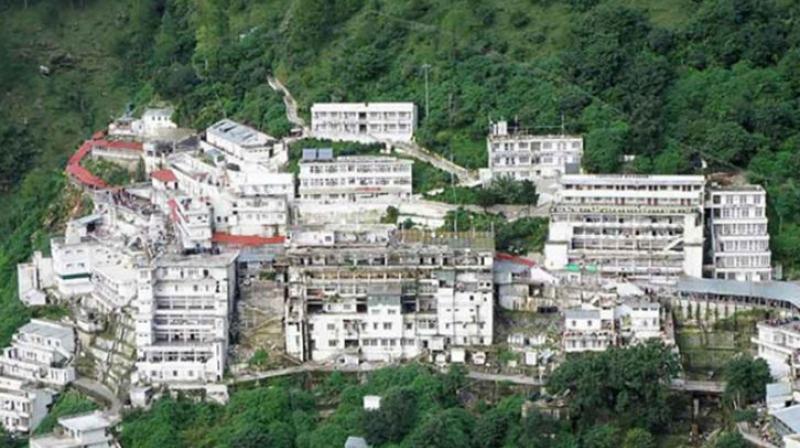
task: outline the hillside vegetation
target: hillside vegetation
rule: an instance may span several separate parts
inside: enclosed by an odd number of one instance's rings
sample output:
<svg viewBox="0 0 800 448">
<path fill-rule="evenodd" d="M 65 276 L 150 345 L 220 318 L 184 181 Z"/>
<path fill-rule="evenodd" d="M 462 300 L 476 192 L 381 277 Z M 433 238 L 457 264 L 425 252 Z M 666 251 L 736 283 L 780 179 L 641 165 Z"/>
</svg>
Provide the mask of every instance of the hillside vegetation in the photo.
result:
<svg viewBox="0 0 800 448">
<path fill-rule="evenodd" d="M 485 165 L 484 138 L 489 119 L 514 118 L 544 133 L 565 130 L 586 136 L 585 168 L 591 172 L 678 173 L 700 172 L 704 160 L 711 170 L 737 171 L 768 188 L 774 258 L 796 277 L 800 268 L 800 149 L 800 3 L 789 0 L 571 0 L 563 2 L 551 0 L 278 0 L 254 2 L 239 0 L 4 0 L 0 5 L 0 124 L 0 188 L 5 196 L 0 209 L 0 274 L 2 282 L 0 340 L 26 315 L 14 302 L 15 264 L 43 244 L 60 208 L 48 211 L 64 184 L 60 171 L 67 156 L 84 137 L 130 106 L 137 109 L 156 99 L 177 103 L 179 120 L 186 126 L 203 127 L 222 116 L 234 117 L 281 136 L 290 129 L 280 97 L 269 89 L 265 79 L 271 72 L 285 81 L 306 111 L 311 102 L 333 100 L 414 100 L 423 114 L 418 140 L 471 169 Z M 430 64 L 430 113 L 426 116 L 423 64 Z M 634 163 L 621 164 L 622 154 L 638 155 Z M 49 77 L 39 74 L 40 64 L 49 67 Z"/>
</svg>

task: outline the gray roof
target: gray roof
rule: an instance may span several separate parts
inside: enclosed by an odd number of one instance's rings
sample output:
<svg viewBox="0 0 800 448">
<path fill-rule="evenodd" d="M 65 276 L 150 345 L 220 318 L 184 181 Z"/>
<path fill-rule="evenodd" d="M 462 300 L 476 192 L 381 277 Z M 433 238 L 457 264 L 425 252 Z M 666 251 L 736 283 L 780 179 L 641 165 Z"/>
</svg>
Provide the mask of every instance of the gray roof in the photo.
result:
<svg viewBox="0 0 800 448">
<path fill-rule="evenodd" d="M 229 119 L 223 119 L 209 127 L 209 131 L 213 132 L 220 136 L 240 145 L 264 144 L 264 140 L 270 140 L 273 138 L 251 127 L 234 121 Z"/>
<path fill-rule="evenodd" d="M 349 436 L 344 444 L 345 448 L 369 448 L 369 447 L 366 441 L 363 437 L 359 437 Z"/>
<path fill-rule="evenodd" d="M 333 160 L 333 148 L 306 148 L 302 150 L 302 157 L 301 161 L 329 161 Z"/>
<path fill-rule="evenodd" d="M 569 309 L 564 311 L 565 319 L 600 319 L 600 310 L 573 309 Z"/>
<path fill-rule="evenodd" d="M 100 411 L 95 411 L 90 413 L 81 415 L 64 417 L 58 419 L 60 425 L 66 428 L 81 431 L 87 431 L 105 428 L 111 426 L 111 423 L 107 417 Z"/>
<path fill-rule="evenodd" d="M 778 382 L 776 383 L 771 383 L 766 385 L 766 395 L 767 399 L 773 397 L 777 397 L 792 394 L 792 388 L 790 383 L 784 382 Z"/>
<path fill-rule="evenodd" d="M 714 294 L 728 296 L 755 297 L 786 302 L 800 309 L 800 285 L 790 282 L 773 281 L 761 282 L 746 282 L 733 280 L 707 279 L 688 277 L 683 277 L 678 282 L 676 287 L 679 292 L 707 294 Z"/>
<path fill-rule="evenodd" d="M 771 415 L 787 427 L 794 433 L 800 432 L 800 405 L 794 405 L 789 407 L 771 411 Z"/>
<path fill-rule="evenodd" d="M 29 323 L 25 324 L 20 330 L 20 332 L 34 334 L 48 338 L 54 337 L 58 338 L 71 340 L 74 336 L 74 331 L 71 327 L 63 325 L 59 323 L 47 320 L 39 319 L 32 319 Z"/>
</svg>

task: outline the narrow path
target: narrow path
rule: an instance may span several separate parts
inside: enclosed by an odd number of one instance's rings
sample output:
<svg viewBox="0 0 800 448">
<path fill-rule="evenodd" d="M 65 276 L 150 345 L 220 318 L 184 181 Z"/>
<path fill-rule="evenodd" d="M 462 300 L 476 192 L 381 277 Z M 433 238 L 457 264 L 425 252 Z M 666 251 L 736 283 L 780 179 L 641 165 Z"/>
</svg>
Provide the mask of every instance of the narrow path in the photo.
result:
<svg viewBox="0 0 800 448">
<path fill-rule="evenodd" d="M 229 384 L 233 384 L 290 375 L 307 372 L 320 371 L 367 372 L 390 366 L 385 364 L 365 364 L 357 366 L 345 366 L 307 362 L 302 365 L 252 374 L 239 376 L 229 381 Z M 504 374 L 490 373 L 473 370 L 468 370 L 467 378 L 479 381 L 507 382 L 515 384 L 533 386 L 543 386 L 545 382 L 535 377 L 519 374 Z M 724 391 L 725 383 L 709 381 L 689 381 L 674 379 L 669 388 L 676 391 L 691 392 L 697 392 L 713 394 L 718 394 Z"/>
<path fill-rule="evenodd" d="M 386 142 L 393 146 L 399 152 L 428 163 L 439 169 L 449 173 L 458 178 L 459 185 L 464 186 L 475 186 L 480 182 L 477 173 L 454 163 L 439 155 L 421 146 L 414 142 Z"/>
<path fill-rule="evenodd" d="M 276 78 L 272 76 L 268 76 L 267 79 L 268 83 L 273 90 L 282 94 L 283 100 L 286 110 L 287 120 L 296 126 L 302 129 L 302 133 L 301 137 L 306 136 L 310 134 L 310 130 L 306 125 L 305 121 L 299 114 L 297 102 L 288 89 Z"/>
<path fill-rule="evenodd" d="M 119 413 L 122 407 L 121 401 L 119 399 L 110 389 L 101 383 L 93 379 L 85 377 L 80 377 L 71 383 L 74 387 L 89 396 L 103 402 L 109 407 L 111 412 L 117 414 Z"/>
<path fill-rule="evenodd" d="M 756 435 L 752 434 L 749 430 L 749 425 L 744 422 L 738 422 L 737 425 L 737 429 L 741 436 L 749 443 L 761 448 L 779 448 L 773 444 L 766 440 L 762 439 Z"/>
</svg>

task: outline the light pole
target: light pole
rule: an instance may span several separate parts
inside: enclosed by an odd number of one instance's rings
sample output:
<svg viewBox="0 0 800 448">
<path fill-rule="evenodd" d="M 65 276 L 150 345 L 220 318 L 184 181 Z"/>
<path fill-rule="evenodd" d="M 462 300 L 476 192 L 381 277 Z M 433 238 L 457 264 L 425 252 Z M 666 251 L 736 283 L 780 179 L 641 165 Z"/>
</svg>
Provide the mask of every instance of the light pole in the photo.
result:
<svg viewBox="0 0 800 448">
<path fill-rule="evenodd" d="M 429 113 L 429 69 L 431 68 L 431 64 L 425 63 L 420 67 L 424 70 L 425 88 L 425 116 L 427 120 Z"/>
</svg>

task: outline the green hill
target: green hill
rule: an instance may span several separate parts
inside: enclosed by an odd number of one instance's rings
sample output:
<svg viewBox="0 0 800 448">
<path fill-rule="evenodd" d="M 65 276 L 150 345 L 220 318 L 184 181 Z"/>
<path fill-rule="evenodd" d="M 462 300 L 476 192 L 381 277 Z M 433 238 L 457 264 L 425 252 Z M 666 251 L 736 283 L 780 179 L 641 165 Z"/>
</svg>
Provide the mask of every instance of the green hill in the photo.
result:
<svg viewBox="0 0 800 448">
<path fill-rule="evenodd" d="M 79 141 L 130 106 L 137 108 L 162 98 L 178 104 L 178 119 L 187 126 L 202 127 L 224 115 L 241 119 L 280 136 L 289 130 L 281 100 L 265 83 L 271 72 L 286 82 L 305 110 L 315 100 L 414 100 L 425 110 L 423 65 L 430 64 L 430 116 L 423 116 L 418 138 L 424 144 L 470 168 L 485 166 L 484 139 L 489 119 L 514 118 L 543 132 L 564 128 L 586 136 L 585 168 L 591 172 L 678 173 L 700 172 L 701 159 L 713 170 L 737 171 L 768 188 L 773 255 L 796 278 L 800 269 L 800 98 L 800 3 L 789 0 L 457 0 L 275 0 L 261 3 L 241 0 L 7 0 L 0 2 L 0 141 L 0 187 L 5 195 L 0 212 L 0 269 L 4 307 L 13 302 L 15 263 L 27 257 L 32 247 L 42 247 L 64 207 L 53 206 L 62 187 L 61 168 Z M 3 331 L 25 318 L 24 309 L 0 317 Z M 637 154 L 635 163 L 621 164 L 621 154 Z M 40 64 L 49 67 L 49 76 L 40 74 Z"/>
</svg>

